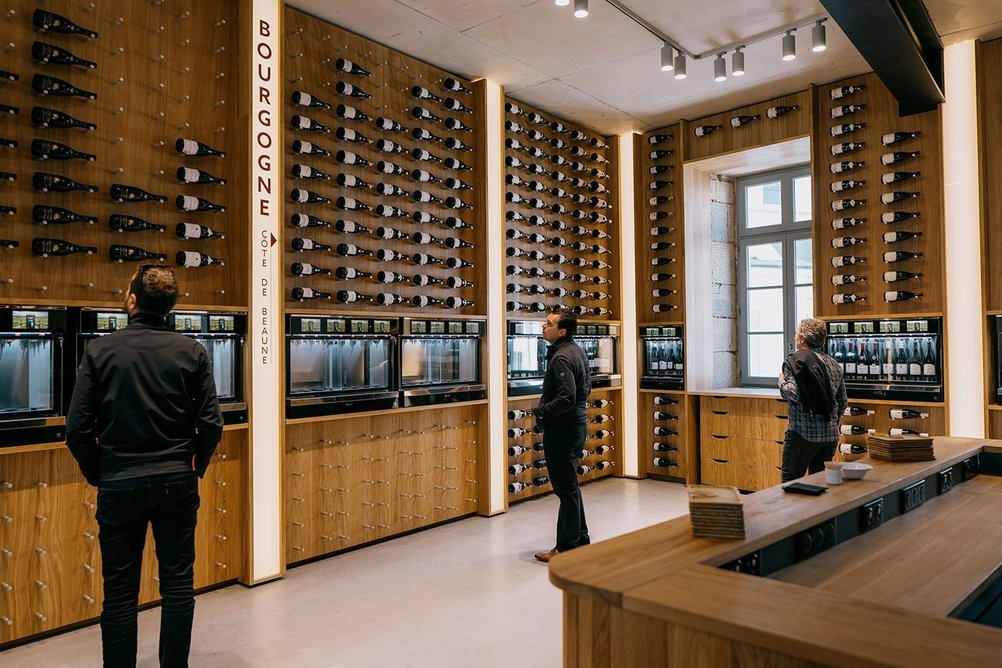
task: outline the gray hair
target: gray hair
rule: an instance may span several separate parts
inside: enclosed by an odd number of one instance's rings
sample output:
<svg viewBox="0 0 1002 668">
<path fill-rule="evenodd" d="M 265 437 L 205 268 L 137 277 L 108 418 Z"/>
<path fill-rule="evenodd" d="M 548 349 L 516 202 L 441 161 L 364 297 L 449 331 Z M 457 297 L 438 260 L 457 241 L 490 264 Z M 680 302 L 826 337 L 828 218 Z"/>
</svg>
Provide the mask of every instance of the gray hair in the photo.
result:
<svg viewBox="0 0 1002 668">
<path fill-rule="evenodd" d="M 812 349 L 818 349 L 824 345 L 827 337 L 827 329 L 825 323 L 817 319 L 809 318 L 801 321 L 798 326 L 796 332 L 804 341 L 806 345 Z"/>
</svg>

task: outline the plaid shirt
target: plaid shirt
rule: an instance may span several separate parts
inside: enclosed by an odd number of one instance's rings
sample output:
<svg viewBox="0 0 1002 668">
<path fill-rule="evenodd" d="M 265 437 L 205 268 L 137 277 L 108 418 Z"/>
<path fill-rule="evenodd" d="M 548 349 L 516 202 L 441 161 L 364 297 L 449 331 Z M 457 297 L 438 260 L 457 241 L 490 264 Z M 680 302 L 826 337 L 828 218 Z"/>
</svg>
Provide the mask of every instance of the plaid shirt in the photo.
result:
<svg viewBox="0 0 1002 668">
<path fill-rule="evenodd" d="M 799 391 L 790 366 L 784 361 L 782 370 L 786 380 L 779 381 L 780 394 L 788 403 L 789 424 L 788 428 L 806 440 L 815 443 L 828 443 L 837 442 L 839 421 L 848 404 L 842 369 L 834 359 L 820 350 L 813 350 L 826 367 L 832 393 L 836 404 L 831 415 L 827 417 L 807 412 L 799 402 Z"/>
</svg>

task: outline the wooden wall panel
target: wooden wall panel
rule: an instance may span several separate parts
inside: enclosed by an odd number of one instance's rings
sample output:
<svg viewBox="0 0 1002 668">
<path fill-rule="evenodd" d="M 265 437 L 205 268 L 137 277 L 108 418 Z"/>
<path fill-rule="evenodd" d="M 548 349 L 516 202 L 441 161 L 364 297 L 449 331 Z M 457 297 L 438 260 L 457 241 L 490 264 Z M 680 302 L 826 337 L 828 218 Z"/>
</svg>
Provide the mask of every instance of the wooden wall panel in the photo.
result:
<svg viewBox="0 0 1002 668">
<path fill-rule="evenodd" d="M 0 205 L 14 207 L 17 212 L 0 220 L 0 238 L 19 243 L 16 249 L 0 248 L 0 303 L 119 305 L 136 262 L 114 263 L 108 256 L 112 244 L 136 246 L 163 255 L 172 266 L 178 250 L 197 251 L 225 260 L 225 264 L 178 271 L 182 292 L 179 307 L 246 305 L 247 235 L 243 219 L 245 184 L 240 177 L 246 153 L 245 141 L 233 131 L 239 76 L 236 22 L 236 3 L 230 0 L 209 3 L 186 0 L 168 3 L 88 3 L 81 0 L 54 0 L 43 5 L 25 0 L 5 2 L 4 42 L 10 45 L 2 67 L 21 76 L 18 81 L 0 83 L 0 103 L 18 108 L 17 115 L 2 115 L 0 136 L 18 141 L 17 148 L 2 148 L 3 171 L 16 175 L 16 181 L 0 181 Z M 57 13 L 99 33 L 96 39 L 35 30 L 31 18 L 36 7 Z M 94 101 L 76 97 L 39 96 L 31 89 L 34 74 L 53 76 L 96 94 Z M 95 69 L 41 62 L 32 58 L 32 43 L 37 40 L 69 50 L 77 56 L 98 63 Z M 34 106 L 52 108 L 97 126 L 94 131 L 37 126 L 31 121 Z M 54 238 L 97 249 L 94 255 L 37 257 L 32 254 L 32 238 Z M 38 192 L 32 185 L 34 172 L 53 173 L 98 187 L 96 192 Z M 29 150 L 34 138 L 58 142 L 97 157 L 94 161 L 34 158 Z M 97 219 L 94 223 L 38 224 L 32 219 L 35 205 L 62 207 Z M 113 182 L 134 186 L 169 198 L 165 203 L 117 203 L 109 195 Z M 108 228 L 111 214 L 135 216 L 166 228 L 162 233 L 151 231 L 117 233 Z M 225 158 L 180 156 L 175 150 L 176 138 L 199 140 L 227 154 Z M 197 223 L 226 234 L 226 239 L 183 240 L 174 235 L 177 222 Z M 199 196 L 226 207 L 226 212 L 181 212 L 175 205 L 176 195 Z M 229 181 L 224 185 L 183 184 L 175 177 L 178 167 L 197 168 Z"/>
<path fill-rule="evenodd" d="M 945 229 L 943 206 L 941 113 L 937 110 L 905 117 L 898 116 L 898 104 L 874 73 L 816 87 L 817 127 L 813 144 L 815 297 L 815 315 L 826 318 L 898 316 L 909 314 L 935 315 L 945 312 L 943 237 Z M 883 294 L 887 290 L 919 292 L 923 297 L 906 301 L 885 302 Z M 882 135 L 897 132 L 921 132 L 920 136 L 888 146 L 881 144 Z M 884 153 L 917 151 L 921 155 L 890 165 L 882 165 L 881 157 Z M 895 192 L 919 192 L 918 197 L 887 205 L 881 202 L 881 194 Z M 886 244 L 882 235 L 899 231 L 920 232 L 922 237 Z M 882 184 L 882 174 L 895 172 L 919 172 L 918 176 L 889 185 Z M 883 260 L 883 253 L 896 251 L 919 252 L 921 257 L 890 263 Z M 922 276 L 892 283 L 884 282 L 884 271 L 910 271 Z M 887 224 L 882 221 L 882 213 L 918 212 L 920 216 Z M 865 257 L 865 262 L 839 268 L 832 266 L 833 258 L 843 256 Z M 848 86 L 863 86 L 863 90 L 839 99 L 831 99 L 831 90 Z M 865 282 L 833 286 L 832 277 L 843 274 L 862 277 Z M 860 295 L 865 301 L 837 305 L 832 302 L 834 294 Z M 865 221 L 847 229 L 833 229 L 833 220 L 849 217 Z M 864 106 L 861 110 L 833 119 L 831 109 L 846 105 Z M 861 243 L 843 248 L 833 248 L 833 240 L 842 236 L 865 240 Z M 836 156 L 831 153 L 832 146 L 845 143 L 862 144 L 858 149 Z M 863 201 L 860 205 L 839 211 L 832 210 L 832 203 L 844 199 Z M 837 193 L 830 188 L 835 181 L 855 181 L 863 184 Z M 832 126 L 851 124 L 863 126 L 836 137 L 831 136 Z M 833 175 L 830 165 L 846 162 L 863 163 L 852 169 Z"/>
<path fill-rule="evenodd" d="M 617 168 L 611 139 L 507 97 L 506 102 L 505 162 L 506 196 L 506 281 L 509 291 L 507 309 L 509 318 L 517 319 L 528 313 L 559 305 L 578 309 L 581 320 L 614 321 L 620 319 L 619 267 L 616 262 L 619 250 L 618 220 L 616 216 L 615 177 Z M 545 275 L 530 276 L 527 272 L 533 269 L 544 271 Z M 539 240 L 522 236 L 538 234 Z M 524 254 L 539 253 L 536 258 Z"/>
<path fill-rule="evenodd" d="M 295 563 L 475 513 L 478 506 L 478 464 L 487 440 L 486 402 L 447 407 L 334 418 L 300 420 L 286 426 L 285 480 L 283 493 L 287 564 Z"/>
<path fill-rule="evenodd" d="M 996 149 L 1002 140 L 1002 84 L 997 75 L 1002 65 L 1002 38 L 979 44 L 977 52 L 980 163 L 983 233 L 984 273 L 984 301 L 987 311 L 1002 311 L 1002 272 L 989 270 L 996 259 L 1002 255 L 1002 157 Z"/>
<path fill-rule="evenodd" d="M 811 133 L 811 121 L 812 101 L 808 90 L 794 94 L 765 101 L 690 121 L 688 125 L 691 130 L 681 137 L 686 162 L 767 145 L 807 135 Z M 794 106 L 798 108 L 775 118 L 767 118 L 767 109 L 775 106 Z M 739 116 L 758 117 L 739 127 L 732 127 L 731 120 Z M 695 129 L 701 126 L 720 126 L 705 136 L 699 137 L 694 134 Z"/>
<path fill-rule="evenodd" d="M 476 167 L 480 129 L 476 120 L 479 101 L 472 93 L 445 90 L 443 81 L 450 76 L 472 90 L 470 82 L 296 10 L 286 8 L 283 69 L 288 95 L 284 101 L 283 140 L 287 168 L 283 195 L 288 203 L 283 238 L 287 279 L 290 289 L 307 287 L 325 294 L 325 298 L 300 302 L 287 295 L 287 305 L 298 310 L 336 308 L 345 312 L 446 313 L 444 305 L 412 306 L 411 302 L 382 306 L 373 301 L 338 303 L 337 290 L 352 290 L 370 298 L 385 291 L 409 299 L 419 294 L 440 300 L 455 296 L 473 303 L 450 312 L 467 315 L 486 313 L 486 287 L 480 276 L 486 264 L 486 216 Z M 441 259 L 458 258 L 473 265 L 453 270 L 443 264 L 417 265 L 412 259 L 419 252 Z M 456 177 L 474 190 L 452 189 L 442 182 L 418 182 L 411 177 L 412 170 L 426 170 L 442 181 Z M 435 284 L 419 287 L 411 282 L 417 273 L 442 281 L 454 276 L 474 284 L 456 288 Z M 442 200 L 453 195 L 474 209 L 454 209 L 441 202 L 418 203 L 411 195 L 420 190 Z M 413 241 L 417 233 L 429 234 L 438 239 L 455 238 L 474 246 L 455 250 L 439 243 L 419 244 Z M 292 263 L 308 263 L 333 271 L 335 275 L 292 276 Z M 296 252 L 292 247 L 294 237 L 307 238 L 333 248 L 329 251 Z M 305 92 L 329 105 L 330 109 L 297 106 L 291 101 L 294 91 Z M 307 189 L 331 201 L 306 204 L 290 201 L 293 188 Z M 309 214 L 329 223 L 332 227 L 296 228 L 291 219 L 296 214 Z M 296 178 L 291 171 L 296 164 L 305 164 L 330 176 L 330 180 Z M 293 115 L 303 115 L 329 129 L 327 133 L 292 128 Z M 292 150 L 294 140 L 310 142 L 323 148 L 330 155 L 302 155 Z M 371 74 L 353 74 L 335 69 L 337 58 L 346 58 Z M 354 107 L 370 120 L 352 120 L 339 117 L 336 110 L 341 104 Z M 342 280 L 335 276 L 339 266 L 367 272 L 371 277 Z M 342 243 L 357 245 L 372 255 L 341 256 L 336 249 Z M 366 206 L 367 210 L 346 210 L 337 206 L 338 197 L 354 198 Z M 336 156 L 341 150 L 356 154 L 370 164 L 342 164 Z M 341 233 L 335 229 L 338 219 L 364 226 L 362 233 Z M 390 162 L 407 171 L 403 175 L 378 172 L 379 161 Z M 337 133 L 342 128 L 362 134 L 366 141 L 354 142 L 339 139 Z M 377 280 L 380 270 L 405 276 L 407 281 L 386 283 Z M 391 228 L 408 236 L 386 240 L 376 236 L 379 227 Z M 378 205 L 394 206 L 405 214 L 402 218 L 376 214 Z M 337 180 L 340 175 L 362 179 L 366 187 L 341 186 Z M 365 98 L 339 93 L 338 84 L 349 84 L 370 97 Z M 391 119 L 403 128 L 397 131 L 380 129 L 375 122 L 380 118 Z M 398 187 L 404 194 L 384 196 L 375 189 L 381 183 Z M 414 86 L 425 88 L 441 100 L 415 98 L 411 91 Z M 423 107 L 439 120 L 420 120 L 411 115 L 414 107 Z M 411 218 L 417 211 L 432 214 L 440 221 L 420 224 Z M 450 217 L 460 218 L 472 228 L 452 229 L 441 222 Z M 398 252 L 402 257 L 382 262 L 375 256 L 379 249 Z M 417 148 L 427 150 L 435 157 L 434 161 L 418 160 L 410 153 Z M 444 107 L 446 98 L 454 98 L 470 111 L 454 111 Z M 456 158 L 472 168 L 468 170 L 449 169 L 443 161 Z M 447 118 L 459 120 L 470 131 L 450 130 L 444 125 Z M 416 128 L 430 132 L 436 139 L 420 141 L 411 134 Z M 454 137 L 472 150 L 450 149 L 444 141 Z M 380 149 L 382 139 L 406 151 L 400 154 Z"/>
<path fill-rule="evenodd" d="M 638 422 L 640 438 L 638 445 L 639 451 L 639 459 L 646 474 L 684 482 L 695 482 L 698 474 L 698 461 L 693 458 L 688 446 L 690 422 L 688 405 L 695 398 L 689 398 L 684 392 L 663 390 L 641 390 L 640 394 Z M 678 416 L 677 420 L 654 420 L 655 410 Z M 673 405 L 662 405 L 654 403 L 658 396 L 676 400 L 680 403 Z M 678 433 L 669 435 L 655 435 L 654 430 L 658 427 L 666 427 Z M 663 443 L 676 449 L 672 451 L 657 451 L 653 449 L 654 443 Z M 671 466 L 658 466 L 654 464 L 655 458 L 663 458 L 672 462 Z"/>
<path fill-rule="evenodd" d="M 685 236 L 682 170 L 683 157 L 680 125 L 676 124 L 635 137 L 636 170 L 635 195 L 637 241 L 635 270 L 636 274 L 638 319 L 640 323 L 683 323 L 685 318 Z M 654 296 L 655 289 L 676 291 L 664 296 Z M 654 280 L 655 274 L 669 274 L 664 280 Z M 654 244 L 673 244 L 665 249 Z M 665 310 L 654 311 L 654 304 Z M 666 262 L 658 266 L 653 262 Z"/>
</svg>

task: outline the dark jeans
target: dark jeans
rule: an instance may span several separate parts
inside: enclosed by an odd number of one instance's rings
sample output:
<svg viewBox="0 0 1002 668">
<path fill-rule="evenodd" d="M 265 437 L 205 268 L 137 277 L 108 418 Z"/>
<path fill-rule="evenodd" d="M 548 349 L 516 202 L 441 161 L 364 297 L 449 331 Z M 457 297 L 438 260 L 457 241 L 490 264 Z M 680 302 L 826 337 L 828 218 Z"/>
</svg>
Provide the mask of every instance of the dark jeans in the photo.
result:
<svg viewBox="0 0 1002 668">
<path fill-rule="evenodd" d="M 159 586 L 162 599 L 159 656 L 161 666 L 187 667 L 194 608 L 193 575 L 196 516 L 199 503 L 197 475 L 192 472 L 106 482 L 99 485 L 97 512 L 104 584 L 104 599 L 101 622 L 104 665 L 108 667 L 135 666 L 137 649 L 137 610 L 143 554 L 148 525 L 152 523 L 159 568 Z"/>
<path fill-rule="evenodd" d="M 579 455 L 584 446 L 587 433 L 585 424 L 545 426 L 543 432 L 544 454 L 546 459 L 549 478 L 554 491 L 560 501 L 557 524 L 556 549 L 561 552 L 590 543 L 582 496 L 578 482 L 576 469 L 579 461 Z"/>
<path fill-rule="evenodd" d="M 793 431 L 786 430 L 782 456 L 782 483 L 802 477 L 808 473 L 816 473 L 824 470 L 824 462 L 832 460 L 836 446 L 835 442 L 825 442 L 817 443 L 806 440 Z"/>
</svg>

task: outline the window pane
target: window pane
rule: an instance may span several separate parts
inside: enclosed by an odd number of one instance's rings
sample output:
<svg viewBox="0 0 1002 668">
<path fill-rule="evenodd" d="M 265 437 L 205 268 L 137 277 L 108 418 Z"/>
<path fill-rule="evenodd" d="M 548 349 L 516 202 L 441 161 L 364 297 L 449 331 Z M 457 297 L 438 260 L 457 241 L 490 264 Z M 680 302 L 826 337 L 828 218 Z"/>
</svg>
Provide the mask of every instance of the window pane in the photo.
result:
<svg viewBox="0 0 1002 668">
<path fill-rule="evenodd" d="M 784 338 L 783 334 L 754 334 L 748 336 L 748 350 L 749 354 L 748 367 L 748 374 L 752 377 L 765 377 L 774 378 L 778 375 L 785 357 Z"/>
<path fill-rule="evenodd" d="M 795 266 L 795 285 L 812 284 L 812 238 L 803 238 L 794 241 Z"/>
<path fill-rule="evenodd" d="M 813 289 L 811 285 L 795 287 L 796 295 L 796 323 L 808 318 L 813 318 Z"/>
<path fill-rule="evenodd" d="M 783 285 L 783 245 L 781 241 L 763 244 L 751 245 L 747 246 L 747 287 L 756 287 L 779 286 Z"/>
<path fill-rule="evenodd" d="M 810 175 L 793 179 L 794 205 L 794 215 L 793 219 L 795 222 L 806 221 L 810 221 L 812 217 L 812 203 L 811 180 Z"/>
<path fill-rule="evenodd" d="M 767 183 L 750 186 L 745 188 L 745 219 L 747 228 L 757 228 L 782 224 L 782 215 L 781 211 L 782 205 L 781 186 L 780 181 Z"/>
<path fill-rule="evenodd" d="M 748 306 L 747 323 L 749 332 L 782 332 L 784 328 L 783 288 L 767 288 L 767 289 L 748 290 Z"/>
</svg>

